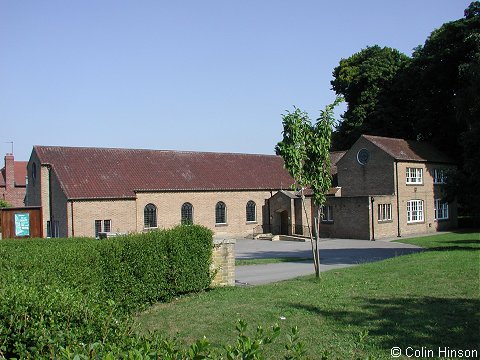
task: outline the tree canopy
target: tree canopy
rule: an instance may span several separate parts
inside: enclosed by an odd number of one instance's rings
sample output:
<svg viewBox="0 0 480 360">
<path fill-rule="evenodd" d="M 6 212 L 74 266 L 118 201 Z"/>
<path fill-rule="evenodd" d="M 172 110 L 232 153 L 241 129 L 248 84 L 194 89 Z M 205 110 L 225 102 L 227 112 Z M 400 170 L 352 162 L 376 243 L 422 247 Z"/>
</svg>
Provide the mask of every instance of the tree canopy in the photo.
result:
<svg viewBox="0 0 480 360">
<path fill-rule="evenodd" d="M 446 23 L 432 32 L 423 45 L 416 48 L 410 59 L 392 48 L 368 47 L 346 59 L 342 59 L 333 72 L 332 88 L 336 93 L 345 97 L 348 107 L 333 135 L 333 149 L 338 150 L 348 149 L 362 133 L 428 141 L 455 159 L 459 166 L 457 185 L 462 188 L 462 192 L 458 192 L 462 204 L 480 213 L 480 197 L 478 190 L 480 186 L 480 96 L 480 1 L 475 1 L 466 9 L 464 18 Z M 461 197 L 468 192 L 468 196 Z"/>
<path fill-rule="evenodd" d="M 386 47 L 382 48 L 376 45 L 366 48 L 346 59 L 342 59 L 333 72 L 334 80 L 331 81 L 332 89 L 339 95 L 343 96 L 348 105 L 346 112 L 342 115 L 342 119 L 333 136 L 334 147 L 341 149 L 349 148 L 358 138 L 363 133 L 368 132 L 370 117 L 377 107 L 380 92 L 389 89 L 396 74 L 408 64 L 410 60 L 407 56 L 394 49 Z"/>
</svg>

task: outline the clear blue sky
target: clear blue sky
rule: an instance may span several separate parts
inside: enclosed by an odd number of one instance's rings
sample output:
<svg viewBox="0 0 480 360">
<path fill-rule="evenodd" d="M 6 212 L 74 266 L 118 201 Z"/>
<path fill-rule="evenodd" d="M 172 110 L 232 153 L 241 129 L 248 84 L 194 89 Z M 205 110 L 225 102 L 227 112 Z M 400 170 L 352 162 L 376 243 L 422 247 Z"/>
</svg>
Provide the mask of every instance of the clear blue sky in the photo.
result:
<svg viewBox="0 0 480 360">
<path fill-rule="evenodd" d="M 295 105 L 309 112 L 313 120 L 322 108 L 335 98 L 330 83 L 333 69 L 339 61 L 370 45 L 391 46 L 410 56 L 413 48 L 424 42 L 429 34 L 444 23 L 461 18 L 471 0 L 415 0 L 393 1 L 377 0 L 313 1 L 262 0 L 182 1 L 116 0 L 74 1 L 0 0 L 0 143 L 1 157 L 11 149 L 7 141 L 14 141 L 16 160 L 28 160 L 33 145 L 90 146 L 259 153 L 271 154 L 275 145 L 281 138 L 281 114 Z"/>
</svg>

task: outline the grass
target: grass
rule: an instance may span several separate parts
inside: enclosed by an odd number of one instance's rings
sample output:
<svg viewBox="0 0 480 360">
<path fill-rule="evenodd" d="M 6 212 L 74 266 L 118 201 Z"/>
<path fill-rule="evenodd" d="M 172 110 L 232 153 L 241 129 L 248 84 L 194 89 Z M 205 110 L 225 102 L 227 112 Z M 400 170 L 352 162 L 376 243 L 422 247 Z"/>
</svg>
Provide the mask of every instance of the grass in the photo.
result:
<svg viewBox="0 0 480 360">
<path fill-rule="evenodd" d="M 282 257 L 278 258 L 273 258 L 251 259 L 239 259 L 235 260 L 235 265 L 238 266 L 257 265 L 262 264 L 281 263 L 290 262 L 297 262 L 312 261 L 312 257 Z"/>
<path fill-rule="evenodd" d="M 299 327 L 301 339 L 305 344 L 310 358 L 317 359 L 323 354 L 329 353 L 329 359 L 365 358 L 368 354 L 374 358 L 391 359 L 390 349 L 395 346 L 405 349 L 410 346 L 415 349 L 435 349 L 446 346 L 452 349 L 480 349 L 478 334 L 480 333 L 480 233 L 455 233 L 401 241 L 426 247 L 431 250 L 349 268 L 322 273 L 320 281 L 309 276 L 267 285 L 252 287 L 240 287 L 219 289 L 180 298 L 168 304 L 158 304 L 136 317 L 141 332 L 158 331 L 163 334 L 175 337 L 182 342 L 190 343 L 205 335 L 214 344 L 230 342 L 235 338 L 235 319 L 245 319 L 253 327 L 258 325 L 268 327 L 278 322 L 285 335 L 293 325 Z M 283 349 L 278 345 L 286 341 L 278 341 L 268 346 L 268 358 L 278 358 Z M 368 336 L 360 342 L 359 335 L 367 332 Z"/>
</svg>

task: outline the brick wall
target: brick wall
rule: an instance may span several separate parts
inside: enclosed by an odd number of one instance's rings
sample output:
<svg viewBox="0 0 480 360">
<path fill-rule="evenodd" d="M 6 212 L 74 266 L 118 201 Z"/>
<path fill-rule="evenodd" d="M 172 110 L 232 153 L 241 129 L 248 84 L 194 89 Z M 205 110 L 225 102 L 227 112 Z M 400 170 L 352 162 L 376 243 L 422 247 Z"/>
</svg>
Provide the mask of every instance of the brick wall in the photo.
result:
<svg viewBox="0 0 480 360">
<path fill-rule="evenodd" d="M 457 225 L 457 205 L 455 201 L 449 204 L 449 219 L 445 220 L 436 220 L 434 216 L 435 199 L 440 199 L 444 197 L 444 185 L 438 184 L 434 184 L 434 179 L 433 175 L 434 169 L 446 169 L 453 168 L 442 164 L 432 164 L 405 162 L 398 162 L 399 204 L 400 231 L 401 235 L 406 235 L 428 233 L 455 228 Z M 422 200 L 424 209 L 424 221 L 415 223 L 407 223 L 407 202 L 410 200 Z M 406 167 L 422 169 L 423 173 L 423 180 L 422 184 L 416 184 L 412 185 L 406 184 Z"/>
<path fill-rule="evenodd" d="M 342 158 L 337 164 L 338 178 L 338 183 L 342 188 L 342 196 L 386 195 L 395 193 L 394 172 L 394 161 L 392 157 L 364 138 L 360 138 Z M 360 149 L 368 149 L 370 157 L 366 165 L 361 165 L 357 160 L 357 154 Z"/>
<path fill-rule="evenodd" d="M 95 237 L 95 220 L 111 220 L 111 232 L 126 233 L 136 232 L 137 225 L 136 222 L 136 211 L 135 200 L 85 200 L 83 201 L 74 201 L 72 207 L 71 202 L 68 207 L 69 236 L 72 236 L 72 228 L 76 237 L 86 236 L 91 237 Z M 73 206 L 73 228 L 71 223 L 72 208 Z"/>
<path fill-rule="evenodd" d="M 221 191 L 199 192 L 171 192 L 137 193 L 137 209 L 136 220 L 138 232 L 144 231 L 144 209 L 147 204 L 151 203 L 155 205 L 157 209 L 157 224 L 159 228 L 169 228 L 181 223 L 181 208 L 184 203 L 188 202 L 192 204 L 193 208 L 193 221 L 195 224 L 202 225 L 213 230 L 216 236 L 239 236 L 244 237 L 253 233 L 254 227 L 262 224 L 264 217 L 268 216 L 268 209 L 264 201 L 270 197 L 270 191 Z M 218 201 L 224 202 L 226 206 L 227 222 L 221 225 L 215 224 L 215 207 Z M 248 201 L 254 201 L 256 205 L 256 222 L 246 222 L 246 205 Z"/>
<path fill-rule="evenodd" d="M 213 243 L 212 263 L 211 268 L 216 274 L 212 282 L 212 287 L 223 286 L 231 286 L 235 285 L 235 240 L 221 239 L 215 239 Z"/>
<path fill-rule="evenodd" d="M 326 205 L 329 205 L 333 207 L 333 222 L 321 222 L 320 227 L 320 236 L 323 238 L 341 238 L 364 239 L 370 239 L 370 227 L 369 204 L 369 196 L 358 196 L 356 197 L 328 197 Z M 316 208 L 314 208 L 314 212 L 316 215 Z"/>
</svg>

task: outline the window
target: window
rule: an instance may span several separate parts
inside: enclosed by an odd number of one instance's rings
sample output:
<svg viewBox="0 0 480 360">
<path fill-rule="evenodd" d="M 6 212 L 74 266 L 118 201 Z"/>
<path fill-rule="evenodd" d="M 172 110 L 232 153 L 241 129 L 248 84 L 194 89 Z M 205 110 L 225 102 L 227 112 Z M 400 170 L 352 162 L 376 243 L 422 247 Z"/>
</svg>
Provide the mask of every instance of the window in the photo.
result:
<svg viewBox="0 0 480 360">
<path fill-rule="evenodd" d="M 156 228 L 157 226 L 157 213 L 156 215 L 157 210 L 155 205 L 150 203 L 145 206 L 144 211 L 144 228 Z"/>
<path fill-rule="evenodd" d="M 215 223 L 218 224 L 226 224 L 226 204 L 221 201 L 217 203 L 215 209 Z"/>
<path fill-rule="evenodd" d="M 445 184 L 446 182 L 446 177 L 445 170 L 441 169 L 434 169 L 434 184 Z"/>
<path fill-rule="evenodd" d="M 248 201 L 246 205 L 246 221 L 249 222 L 255 222 L 256 220 L 256 205 L 254 201 Z"/>
<path fill-rule="evenodd" d="M 423 182 L 423 169 L 421 168 L 411 168 L 407 167 L 406 170 L 406 184 L 422 184 Z"/>
<path fill-rule="evenodd" d="M 50 238 L 58 238 L 59 236 L 59 221 L 54 220 L 52 223 L 51 221 L 47 221 L 47 237 Z M 53 222 L 53 226 L 52 225 Z"/>
<path fill-rule="evenodd" d="M 188 203 L 184 203 L 181 208 L 181 223 L 185 225 L 186 224 L 193 224 L 193 208 L 192 204 L 187 202 Z"/>
<path fill-rule="evenodd" d="M 444 201 L 440 199 L 435 199 L 434 215 L 436 220 L 444 220 L 449 218 L 448 209 L 448 202 Z"/>
<path fill-rule="evenodd" d="M 333 206 L 331 205 L 324 205 L 323 207 L 322 205 L 322 209 L 321 214 L 322 212 L 321 222 L 333 222 Z"/>
<path fill-rule="evenodd" d="M 422 222 L 424 221 L 423 204 L 423 200 L 409 200 L 411 201 L 407 201 L 407 223 L 411 223 Z"/>
<path fill-rule="evenodd" d="M 379 222 L 384 221 L 391 221 L 392 219 L 392 205 L 390 204 L 379 204 L 378 207 L 378 220 Z"/>
<path fill-rule="evenodd" d="M 106 232 L 111 232 L 111 220 L 104 220 L 103 225 L 104 225 L 103 227 L 103 231 Z"/>
<path fill-rule="evenodd" d="M 95 237 L 98 237 L 100 232 L 111 232 L 111 220 L 95 220 Z"/>
</svg>

